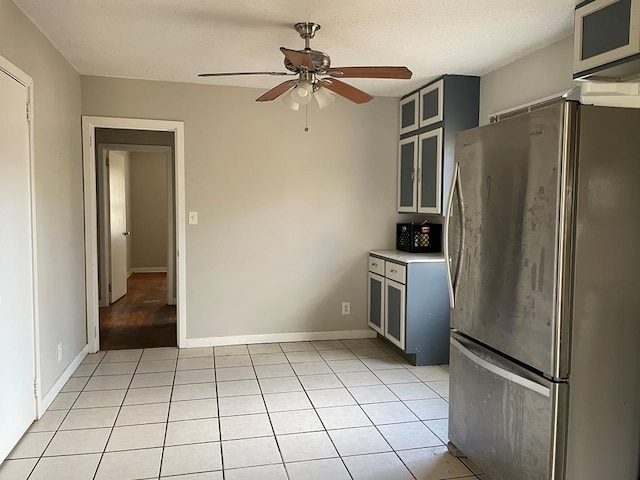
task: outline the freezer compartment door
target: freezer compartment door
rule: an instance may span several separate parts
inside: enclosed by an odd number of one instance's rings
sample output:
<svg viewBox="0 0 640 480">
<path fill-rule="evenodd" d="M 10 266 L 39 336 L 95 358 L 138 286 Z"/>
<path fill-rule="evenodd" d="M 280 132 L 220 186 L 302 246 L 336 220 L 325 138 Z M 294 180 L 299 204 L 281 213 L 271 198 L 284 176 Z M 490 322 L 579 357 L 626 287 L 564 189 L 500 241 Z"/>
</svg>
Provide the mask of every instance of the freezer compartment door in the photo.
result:
<svg viewBox="0 0 640 480">
<path fill-rule="evenodd" d="M 452 283 L 452 327 L 551 377 L 562 378 L 568 373 L 567 357 L 560 349 L 566 347 L 560 340 L 564 327 L 557 313 L 559 298 L 558 271 L 561 258 L 560 240 L 564 226 L 562 214 L 566 195 L 563 186 L 566 156 L 565 123 L 571 109 L 566 103 L 558 103 L 533 112 L 458 134 L 456 145 L 456 170 L 454 189 L 447 212 L 446 235 Z"/>
<path fill-rule="evenodd" d="M 451 341 L 450 374 L 450 405 L 449 438 L 452 444 L 475 463 L 493 480 L 542 480 L 561 479 L 554 473 L 562 471 L 562 442 L 557 441 L 559 433 L 555 428 L 558 409 L 556 404 L 560 394 L 566 395 L 567 385 L 549 382 L 500 357 L 479 345 L 460 337 L 452 336 Z"/>
</svg>

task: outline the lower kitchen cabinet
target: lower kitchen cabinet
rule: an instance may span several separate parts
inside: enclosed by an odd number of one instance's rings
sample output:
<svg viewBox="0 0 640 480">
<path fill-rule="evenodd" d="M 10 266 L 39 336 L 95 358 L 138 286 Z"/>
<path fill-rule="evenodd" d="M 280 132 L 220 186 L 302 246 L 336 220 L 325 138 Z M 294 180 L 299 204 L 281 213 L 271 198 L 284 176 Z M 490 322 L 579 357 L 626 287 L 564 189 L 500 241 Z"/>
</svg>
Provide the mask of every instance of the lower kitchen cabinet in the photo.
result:
<svg viewBox="0 0 640 480">
<path fill-rule="evenodd" d="M 449 299 L 446 280 L 445 262 L 441 253 L 429 254 L 413 254 L 392 250 L 386 251 L 370 251 L 368 283 L 368 318 L 369 326 L 385 339 L 410 357 L 415 365 L 447 364 L 449 360 Z"/>
<path fill-rule="evenodd" d="M 385 330 L 384 335 L 388 340 L 400 348 L 404 350 L 405 346 L 405 338 L 406 320 L 405 311 L 406 289 L 405 285 L 399 283 L 385 278 L 385 294 L 384 301 L 386 306 L 384 311 L 385 325 Z"/>
<path fill-rule="evenodd" d="M 385 321 L 384 317 L 385 313 L 384 308 L 384 284 L 385 278 L 369 271 L 368 300 L 369 298 L 368 309 L 368 323 L 371 328 L 380 334 L 384 335 L 384 329 Z"/>
</svg>

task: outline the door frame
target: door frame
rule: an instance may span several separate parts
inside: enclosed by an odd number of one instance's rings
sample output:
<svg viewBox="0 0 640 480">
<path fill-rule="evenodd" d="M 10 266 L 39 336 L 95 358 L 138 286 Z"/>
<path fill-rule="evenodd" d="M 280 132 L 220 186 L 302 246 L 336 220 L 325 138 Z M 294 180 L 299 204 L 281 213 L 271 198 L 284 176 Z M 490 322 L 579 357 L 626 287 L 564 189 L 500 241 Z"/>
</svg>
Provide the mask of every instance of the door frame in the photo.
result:
<svg viewBox="0 0 640 480">
<path fill-rule="evenodd" d="M 36 195 L 34 143 L 34 90 L 32 78 L 19 68 L 0 55 L 0 69 L 5 73 L 27 88 L 28 104 L 26 112 L 29 132 L 29 161 L 30 195 L 31 235 L 32 275 L 33 314 L 34 372 L 34 383 L 35 407 L 34 418 L 39 419 L 44 413 L 42 406 L 42 393 L 40 387 L 41 370 L 40 361 L 40 328 L 38 282 L 37 232 L 36 217 Z"/>
<path fill-rule="evenodd" d="M 85 262 L 87 321 L 87 338 L 89 353 L 99 352 L 99 306 L 98 283 L 98 232 L 97 211 L 98 207 L 96 185 L 97 178 L 95 144 L 95 129 L 102 128 L 165 131 L 174 133 L 175 151 L 174 177 L 175 181 L 175 209 L 174 214 L 176 225 L 176 264 L 177 344 L 179 348 L 185 346 L 186 340 L 186 236 L 185 215 L 184 122 L 110 117 L 82 116 L 83 171 L 85 226 Z"/>
</svg>

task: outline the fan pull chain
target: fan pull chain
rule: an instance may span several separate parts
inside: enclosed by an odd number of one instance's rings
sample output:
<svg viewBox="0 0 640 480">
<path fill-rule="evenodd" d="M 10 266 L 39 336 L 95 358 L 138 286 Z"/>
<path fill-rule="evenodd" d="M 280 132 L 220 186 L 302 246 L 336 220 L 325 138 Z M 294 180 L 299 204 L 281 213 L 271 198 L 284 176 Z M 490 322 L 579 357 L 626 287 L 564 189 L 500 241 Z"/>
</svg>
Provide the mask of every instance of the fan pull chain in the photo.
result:
<svg viewBox="0 0 640 480">
<path fill-rule="evenodd" d="M 307 132 L 309 131 L 308 122 L 308 105 L 309 104 L 305 105 L 305 127 L 304 131 Z"/>
</svg>

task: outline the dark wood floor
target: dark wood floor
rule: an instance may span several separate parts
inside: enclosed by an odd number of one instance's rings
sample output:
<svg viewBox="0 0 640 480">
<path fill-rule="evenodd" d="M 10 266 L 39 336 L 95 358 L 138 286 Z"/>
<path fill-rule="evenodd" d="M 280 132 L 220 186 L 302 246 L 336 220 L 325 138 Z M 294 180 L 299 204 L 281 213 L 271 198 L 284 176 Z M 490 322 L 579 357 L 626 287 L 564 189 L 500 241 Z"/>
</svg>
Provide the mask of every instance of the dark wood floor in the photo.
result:
<svg viewBox="0 0 640 480">
<path fill-rule="evenodd" d="M 107 350 L 177 346 L 176 331 L 176 306 L 166 305 L 167 273 L 135 273 L 128 278 L 128 293 L 109 307 L 100 308 L 100 350 Z"/>
</svg>

